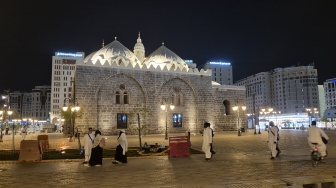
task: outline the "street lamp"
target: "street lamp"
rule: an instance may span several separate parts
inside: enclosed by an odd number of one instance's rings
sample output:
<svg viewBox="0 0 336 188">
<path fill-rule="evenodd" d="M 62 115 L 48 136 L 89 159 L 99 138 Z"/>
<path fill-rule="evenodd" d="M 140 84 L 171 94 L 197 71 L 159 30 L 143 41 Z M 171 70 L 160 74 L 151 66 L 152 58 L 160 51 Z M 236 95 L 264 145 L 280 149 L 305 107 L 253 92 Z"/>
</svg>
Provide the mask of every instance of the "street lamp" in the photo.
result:
<svg viewBox="0 0 336 188">
<path fill-rule="evenodd" d="M 253 113 L 251 114 L 247 114 L 248 118 L 250 115 L 252 118 L 252 125 L 254 128 L 254 134 L 257 134 L 256 130 L 255 119 L 254 120 L 255 114 Z"/>
<path fill-rule="evenodd" d="M 232 107 L 233 111 L 237 111 L 237 119 L 238 125 L 237 123 L 238 136 L 241 136 L 241 130 L 239 120 L 240 116 L 239 118 L 240 114 L 240 109 L 244 111 L 246 110 L 246 106 L 236 106 Z"/>
<path fill-rule="evenodd" d="M 77 105 L 75 100 L 73 100 L 73 104 L 69 105 L 69 101 L 71 101 L 71 99 L 66 98 L 65 100 L 64 107 L 63 105 L 62 109 L 64 112 L 68 112 L 70 117 L 70 138 L 69 142 L 72 142 L 72 138 L 74 134 L 74 126 L 75 120 L 77 113 L 80 109 L 79 104 L 78 106 L 78 102 L 77 101 Z"/>
<path fill-rule="evenodd" d="M 275 111 L 271 113 L 275 114 L 276 118 L 276 126 L 278 123 L 277 118 L 277 114 L 280 114 L 282 112 L 280 111 Z"/>
<path fill-rule="evenodd" d="M 258 113 L 263 114 L 264 114 L 264 122 L 266 119 L 265 118 L 266 114 L 265 110 L 267 109 L 260 109 L 262 110 Z M 259 129 L 258 134 L 261 134 L 260 127 L 260 121 L 259 123 Z M 265 124 L 266 124 L 266 123 L 265 122 Z M 266 125 L 265 126 L 266 128 Z"/>
<path fill-rule="evenodd" d="M 310 108 L 306 108 L 306 109 L 308 116 L 308 121 L 309 127 L 311 124 L 311 115 L 310 117 L 311 109 Z"/>
<path fill-rule="evenodd" d="M 14 152 L 15 149 L 14 134 L 14 132 L 15 124 L 13 124 L 13 128 L 12 131 L 13 129 L 12 134 L 12 146 Z M 9 110 L 7 112 L 9 118 L 8 119 L 9 122 L 11 120 L 10 116 L 12 115 L 13 111 Z"/>
<path fill-rule="evenodd" d="M 1 124 L 0 129 L 0 142 L 3 142 L 3 138 L 2 140 L 3 137 L 2 132 L 2 126 L 3 122 L 2 124 L 3 120 L 3 112 L 4 111 L 0 110 L 0 116 L 1 114 L 0 120 Z"/>
<path fill-rule="evenodd" d="M 168 104 L 167 102 L 167 98 L 163 98 L 165 99 L 162 99 L 161 109 L 165 111 L 166 118 L 165 123 L 165 140 L 169 139 L 168 138 L 167 124 L 168 122 L 167 123 L 168 109 L 168 105 L 170 110 L 174 110 L 175 106 L 172 104 Z"/>
</svg>

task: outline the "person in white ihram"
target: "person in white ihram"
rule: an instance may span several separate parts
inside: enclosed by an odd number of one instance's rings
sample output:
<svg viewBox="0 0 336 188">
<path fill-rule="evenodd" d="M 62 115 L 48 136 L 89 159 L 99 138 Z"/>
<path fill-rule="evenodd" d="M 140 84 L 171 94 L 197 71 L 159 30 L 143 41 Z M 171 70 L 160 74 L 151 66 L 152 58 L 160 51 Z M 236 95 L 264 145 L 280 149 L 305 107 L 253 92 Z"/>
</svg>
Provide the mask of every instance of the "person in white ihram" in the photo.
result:
<svg viewBox="0 0 336 188">
<path fill-rule="evenodd" d="M 204 124 L 203 138 L 203 142 L 202 149 L 204 151 L 205 155 L 205 161 L 210 161 L 210 160 L 212 156 L 211 150 L 212 144 L 212 132 L 210 128 L 210 123 L 206 122 Z"/>
<path fill-rule="evenodd" d="M 270 128 L 269 126 L 268 135 L 268 146 L 271 151 L 271 158 L 269 159 L 275 159 L 275 158 L 277 155 L 277 150 L 276 150 L 278 134 L 278 129 L 274 126 L 274 122 L 272 121 L 270 121 L 269 124 Z"/>
<path fill-rule="evenodd" d="M 94 141 L 95 136 L 91 127 L 90 129 L 89 127 L 88 132 L 89 130 L 88 134 L 85 134 L 84 137 L 84 151 L 85 159 L 83 163 L 82 164 L 88 165 L 88 163 L 90 159 L 91 155 L 92 145 Z"/>
<path fill-rule="evenodd" d="M 329 140 L 329 138 L 321 128 L 316 127 L 316 121 L 312 121 L 312 125 L 308 130 L 308 142 L 309 146 L 313 149 L 315 148 L 315 145 L 312 143 L 317 143 L 317 146 L 318 150 L 321 154 L 321 160 L 325 160 L 324 159 L 326 155 L 326 150 L 327 150 L 326 146 L 322 140 L 322 136 L 323 137 L 327 140 Z"/>
<path fill-rule="evenodd" d="M 27 133 L 27 125 L 24 125 L 21 129 L 22 140 L 25 140 Z"/>
</svg>

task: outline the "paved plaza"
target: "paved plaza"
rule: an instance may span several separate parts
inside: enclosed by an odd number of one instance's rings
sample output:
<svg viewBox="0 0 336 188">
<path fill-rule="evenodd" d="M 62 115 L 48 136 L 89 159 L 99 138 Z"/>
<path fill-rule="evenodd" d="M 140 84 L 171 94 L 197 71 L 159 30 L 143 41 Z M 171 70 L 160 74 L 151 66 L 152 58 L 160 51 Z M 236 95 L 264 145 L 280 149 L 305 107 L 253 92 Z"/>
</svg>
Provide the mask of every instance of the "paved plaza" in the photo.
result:
<svg viewBox="0 0 336 188">
<path fill-rule="evenodd" d="M 310 149 L 307 143 L 307 130 L 280 130 L 281 140 L 279 146 L 282 152 L 279 157 L 274 160 L 270 160 L 270 152 L 266 146 L 267 132 L 263 131 L 255 136 L 253 129 L 239 136 L 234 132 L 226 132 L 215 134 L 214 141 L 215 154 L 210 162 L 203 162 L 204 154 L 194 154 L 189 157 L 178 157 L 170 158 L 163 156 L 128 158 L 128 163 L 115 165 L 111 163 L 113 159 L 104 159 L 102 167 L 86 167 L 81 164 L 82 160 L 76 160 L 44 161 L 40 163 L 24 163 L 0 161 L 0 187 L 92 187 L 96 186 L 103 187 L 148 187 L 209 188 L 226 187 L 231 188 L 262 187 L 262 181 L 268 179 L 278 179 L 314 175 L 336 175 L 336 131 L 325 131 L 330 138 L 328 146 L 328 157 L 325 164 L 321 164 L 316 167 L 312 167 L 309 154 Z M 78 148 L 77 142 L 68 142 L 68 138 L 63 138 L 63 134 L 55 133 L 49 133 L 50 148 L 64 147 L 69 148 Z M 155 143 L 168 145 L 168 141 L 164 140 L 164 135 L 147 135 L 142 138 L 142 143 L 154 144 Z M 191 142 L 194 148 L 200 149 L 202 144 L 202 136 L 198 134 L 191 134 Z M 11 135 L 4 135 L 4 142 L 0 142 L 0 149 L 12 149 Z M 138 137 L 134 135 L 128 135 L 129 147 L 138 147 Z M 117 136 L 107 136 L 107 148 L 115 148 Z M 15 148 L 19 149 L 20 135 L 16 135 Z M 36 139 L 37 134 L 29 134 L 26 139 Z"/>
</svg>

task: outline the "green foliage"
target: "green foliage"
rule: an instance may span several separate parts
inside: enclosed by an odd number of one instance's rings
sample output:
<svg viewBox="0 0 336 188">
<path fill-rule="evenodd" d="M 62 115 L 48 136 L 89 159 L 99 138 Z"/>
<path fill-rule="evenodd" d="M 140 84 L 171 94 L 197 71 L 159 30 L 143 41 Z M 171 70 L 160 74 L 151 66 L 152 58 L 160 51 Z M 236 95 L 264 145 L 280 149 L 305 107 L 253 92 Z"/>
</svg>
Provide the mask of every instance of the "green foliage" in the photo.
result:
<svg viewBox="0 0 336 188">
<path fill-rule="evenodd" d="M 323 122 L 329 122 L 327 118 L 326 117 L 322 117 L 320 120 Z"/>
<path fill-rule="evenodd" d="M 61 117 L 66 120 L 68 121 L 68 120 L 77 118 L 81 118 L 83 114 L 83 112 L 81 108 L 80 109 L 79 111 L 73 111 L 72 113 L 71 108 L 71 107 L 70 105 L 66 111 L 60 110 Z"/>
</svg>

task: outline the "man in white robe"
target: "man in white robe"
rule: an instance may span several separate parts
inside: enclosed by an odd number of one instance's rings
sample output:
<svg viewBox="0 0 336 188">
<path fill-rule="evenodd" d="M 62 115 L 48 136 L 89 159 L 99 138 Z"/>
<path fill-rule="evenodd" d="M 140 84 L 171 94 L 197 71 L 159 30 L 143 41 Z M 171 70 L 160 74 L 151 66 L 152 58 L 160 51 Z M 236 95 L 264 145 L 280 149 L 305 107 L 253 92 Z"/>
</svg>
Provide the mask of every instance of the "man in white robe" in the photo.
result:
<svg viewBox="0 0 336 188">
<path fill-rule="evenodd" d="M 210 128 L 210 123 L 206 123 L 208 122 L 204 123 L 203 140 L 202 150 L 204 151 L 205 155 L 205 161 L 209 161 L 211 158 L 212 152 L 211 154 L 212 138 L 212 132 Z"/>
<path fill-rule="evenodd" d="M 271 158 L 269 159 L 274 159 L 276 157 L 277 153 L 276 147 L 277 145 L 278 129 L 274 126 L 274 122 L 272 121 L 271 120 L 269 124 L 268 137 L 268 146 L 271 151 Z"/>
<path fill-rule="evenodd" d="M 84 151 L 85 159 L 83 163 L 84 164 L 88 164 L 89 160 L 90 160 L 92 147 L 94 140 L 95 136 L 93 132 L 92 128 L 89 128 L 88 130 L 88 134 L 85 134 L 84 137 Z"/>
<path fill-rule="evenodd" d="M 25 140 L 27 133 L 27 125 L 24 125 L 21 129 L 22 140 Z"/>
<path fill-rule="evenodd" d="M 311 148 L 314 149 L 315 147 L 316 146 L 312 143 L 317 143 L 317 146 L 318 150 L 321 154 L 322 160 L 325 158 L 326 154 L 326 150 L 327 150 L 326 146 L 322 140 L 322 136 L 323 137 L 327 140 L 329 140 L 329 138 L 321 128 L 316 127 L 316 121 L 312 121 L 312 125 L 308 130 L 308 142 Z"/>
</svg>

